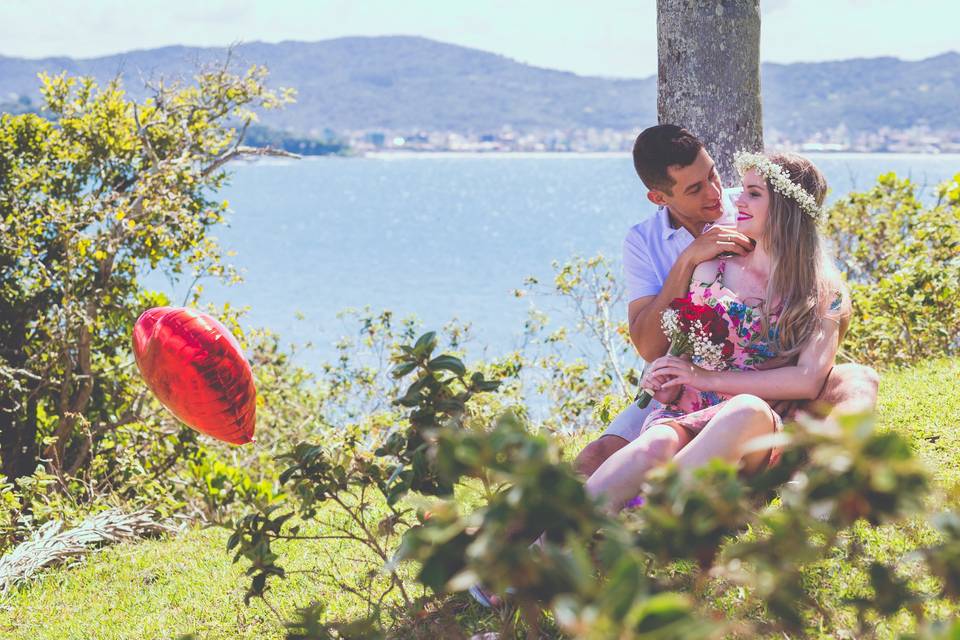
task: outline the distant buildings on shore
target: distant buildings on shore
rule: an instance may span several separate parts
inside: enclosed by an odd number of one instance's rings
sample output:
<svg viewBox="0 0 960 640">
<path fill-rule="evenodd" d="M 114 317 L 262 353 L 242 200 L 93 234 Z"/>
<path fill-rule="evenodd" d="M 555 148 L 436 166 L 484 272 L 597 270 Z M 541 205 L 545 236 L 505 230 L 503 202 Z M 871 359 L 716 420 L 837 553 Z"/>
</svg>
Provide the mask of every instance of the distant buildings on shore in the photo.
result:
<svg viewBox="0 0 960 640">
<path fill-rule="evenodd" d="M 471 133 L 416 130 L 365 130 L 342 132 L 339 137 L 355 153 L 403 151 L 412 152 L 620 152 L 630 150 L 639 131 L 623 131 L 608 129 L 545 130 L 533 132 L 521 132 L 505 126 L 500 131 Z M 885 127 L 870 133 L 861 132 L 851 133 L 844 125 L 832 129 L 819 132 L 803 138 L 792 138 L 769 127 L 765 132 L 765 142 L 769 149 L 808 152 L 885 152 L 908 153 L 960 153 L 960 129 L 949 131 L 933 131 L 923 125 L 901 130 Z"/>
<path fill-rule="evenodd" d="M 916 126 L 905 129 L 896 129 L 889 127 L 883 127 L 874 132 L 850 132 L 845 125 L 840 125 L 835 128 L 819 132 L 802 139 L 791 139 L 777 131 L 768 129 L 764 133 L 766 145 L 771 148 L 808 152 L 878 152 L 901 153 L 960 153 L 960 129 L 941 131 L 932 130 L 926 126 Z"/>
<path fill-rule="evenodd" d="M 304 155 L 353 155 L 374 152 L 449 152 L 472 153 L 497 152 L 629 152 L 640 129 L 626 131 L 606 128 L 516 130 L 506 125 L 498 130 L 474 132 L 436 131 L 418 129 L 368 129 L 348 131 L 335 131 L 329 128 L 319 128 L 306 132 L 292 129 L 282 130 L 254 124 L 247 132 L 246 143 L 255 146 L 269 146 Z M 764 131 L 765 146 L 770 150 L 807 152 L 912 153 L 960 153 L 960 127 L 948 130 L 935 130 L 923 125 L 902 129 L 882 127 L 875 131 L 851 131 L 843 123 L 835 127 L 801 136 L 766 127 Z M 0 97 L 0 113 L 22 114 L 27 113 L 44 114 L 28 97 L 12 94 Z"/>
</svg>

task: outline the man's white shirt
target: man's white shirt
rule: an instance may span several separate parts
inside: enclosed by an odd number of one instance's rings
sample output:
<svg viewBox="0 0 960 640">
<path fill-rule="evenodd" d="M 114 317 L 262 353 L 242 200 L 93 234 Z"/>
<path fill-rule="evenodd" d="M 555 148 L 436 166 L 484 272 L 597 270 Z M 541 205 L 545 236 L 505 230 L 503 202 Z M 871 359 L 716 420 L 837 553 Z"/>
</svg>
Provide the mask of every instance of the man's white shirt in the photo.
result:
<svg viewBox="0 0 960 640">
<path fill-rule="evenodd" d="M 695 240 L 688 230 L 682 227 L 672 228 L 667 207 L 661 205 L 654 215 L 630 228 L 623 243 L 623 266 L 625 277 L 628 303 L 642 297 L 655 296 L 661 291 L 670 271 L 684 249 Z"/>
</svg>

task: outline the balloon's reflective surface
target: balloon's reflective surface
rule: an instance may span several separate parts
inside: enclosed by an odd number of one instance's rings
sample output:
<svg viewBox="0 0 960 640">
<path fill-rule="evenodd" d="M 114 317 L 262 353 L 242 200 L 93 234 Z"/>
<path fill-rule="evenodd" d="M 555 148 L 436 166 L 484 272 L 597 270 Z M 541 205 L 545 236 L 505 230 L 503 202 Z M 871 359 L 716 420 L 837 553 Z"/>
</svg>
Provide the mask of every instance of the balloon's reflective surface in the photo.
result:
<svg viewBox="0 0 960 640">
<path fill-rule="evenodd" d="M 236 340 L 224 326 L 209 315 L 187 308 L 157 307 L 145 311 L 136 322 L 133 334 L 133 348 L 136 361 L 142 376 L 159 401 L 184 423 L 200 432 L 233 444 L 245 444 L 254 440 L 256 393 L 251 370 Z"/>
</svg>

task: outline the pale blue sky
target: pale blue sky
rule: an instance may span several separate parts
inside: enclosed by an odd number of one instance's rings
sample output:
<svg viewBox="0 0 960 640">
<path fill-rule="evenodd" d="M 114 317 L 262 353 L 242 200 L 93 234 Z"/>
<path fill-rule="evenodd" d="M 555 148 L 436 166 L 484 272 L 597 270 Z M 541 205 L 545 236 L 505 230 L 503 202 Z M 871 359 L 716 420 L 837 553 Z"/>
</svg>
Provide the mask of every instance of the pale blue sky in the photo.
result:
<svg viewBox="0 0 960 640">
<path fill-rule="evenodd" d="M 656 72 L 656 0 L 163 0 L 0 0 L 0 55 L 37 58 L 58 55 L 89 57 L 174 44 L 220 46 L 239 41 L 320 40 L 351 35 L 416 35 L 499 53 L 526 63 L 589 75 L 644 77 Z M 955 0 L 762 0 L 763 22 L 761 60 L 775 62 L 815 61 L 890 55 L 913 60 L 960 48 L 960 4 Z"/>
</svg>

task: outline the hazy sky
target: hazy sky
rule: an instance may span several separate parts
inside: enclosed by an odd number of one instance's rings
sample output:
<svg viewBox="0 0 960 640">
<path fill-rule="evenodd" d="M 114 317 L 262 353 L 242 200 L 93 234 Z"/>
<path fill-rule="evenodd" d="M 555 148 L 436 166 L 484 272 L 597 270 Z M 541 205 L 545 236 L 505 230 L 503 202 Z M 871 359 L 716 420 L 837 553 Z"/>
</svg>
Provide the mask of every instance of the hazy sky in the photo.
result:
<svg viewBox="0 0 960 640">
<path fill-rule="evenodd" d="M 351 35 L 416 35 L 499 53 L 526 63 L 589 75 L 641 77 L 656 73 L 656 0 L 163 0 L 0 0 L 0 55 L 37 58 L 58 55 L 89 57 L 174 44 L 220 46 L 240 41 L 320 40 Z M 763 17 L 761 60 L 776 62 L 814 61 L 890 55 L 912 60 L 960 49 L 960 3 L 956 0 L 761 0 Z"/>
</svg>

